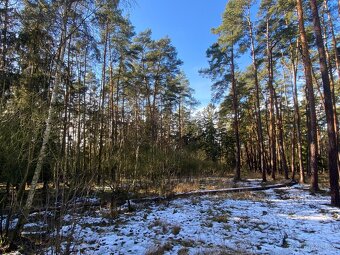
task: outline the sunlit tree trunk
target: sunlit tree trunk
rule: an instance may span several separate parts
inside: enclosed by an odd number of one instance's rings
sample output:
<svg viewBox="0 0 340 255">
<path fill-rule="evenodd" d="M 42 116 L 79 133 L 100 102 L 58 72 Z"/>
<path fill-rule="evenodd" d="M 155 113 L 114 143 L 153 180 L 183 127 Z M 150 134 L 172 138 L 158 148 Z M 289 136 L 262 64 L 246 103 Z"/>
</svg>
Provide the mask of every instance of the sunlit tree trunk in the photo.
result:
<svg viewBox="0 0 340 255">
<path fill-rule="evenodd" d="M 331 204 L 336 206 L 340 206 L 339 183 L 338 160 L 338 151 L 337 144 L 336 135 L 334 127 L 334 117 L 330 84 L 328 70 L 324 45 L 322 36 L 322 32 L 320 22 L 317 4 L 316 0 L 310 0 L 310 4 L 312 12 L 314 29 L 319 56 L 320 68 L 323 85 L 325 101 L 325 107 L 327 123 L 328 141 L 328 163 L 331 194 Z"/>
<path fill-rule="evenodd" d="M 291 71 L 293 78 L 292 76 L 293 82 L 293 92 L 294 112 L 294 118 L 296 130 L 297 143 L 298 157 L 299 177 L 299 182 L 304 184 L 305 180 L 305 176 L 303 168 L 302 151 L 302 145 L 301 124 L 301 119 L 298 100 L 297 79 L 297 67 L 298 55 L 296 51 L 296 64 L 292 57 Z M 296 49 L 297 48 L 298 50 L 299 44 L 299 40 L 298 40 Z"/>
<path fill-rule="evenodd" d="M 340 78 L 340 57 L 337 50 L 337 40 L 334 29 L 333 19 L 328 6 L 328 0 L 324 0 L 324 7 L 327 14 L 328 20 L 328 27 L 331 33 L 333 50 L 334 50 L 334 54 L 336 66 L 339 80 Z M 340 13 L 339 14 L 340 16 Z"/>
<path fill-rule="evenodd" d="M 266 182 L 267 178 L 266 177 L 266 168 L 264 162 L 264 148 L 263 139 L 262 120 L 260 104 L 260 87 L 258 79 L 258 68 L 255 51 L 255 45 L 253 31 L 253 25 L 250 19 L 250 8 L 249 11 L 247 18 L 248 24 L 249 36 L 251 44 L 251 48 L 252 62 L 254 74 L 254 79 L 256 94 L 256 108 L 257 124 L 258 146 L 258 152 L 259 158 L 260 168 L 262 172 L 262 182 Z"/>
<path fill-rule="evenodd" d="M 331 66 L 329 66 L 329 70 L 331 79 L 332 83 L 331 89 L 333 102 L 333 106 L 334 122 L 337 141 L 338 147 L 339 145 L 340 140 L 339 133 L 339 124 L 336 105 L 337 104 L 335 94 L 335 89 L 336 83 L 339 87 L 340 85 L 340 58 L 337 47 L 337 37 L 336 39 L 334 28 L 332 16 L 329 9 L 328 4 L 328 0 L 324 0 L 324 8 L 327 14 L 328 18 L 328 23 L 327 27 L 325 24 L 325 32 L 328 26 L 331 33 L 333 50 L 338 78 L 337 83 L 334 80 Z M 340 151 L 338 151 L 338 168 L 340 172 Z M 330 56 L 328 62 L 331 63 Z"/>
<path fill-rule="evenodd" d="M 102 175 L 102 170 L 103 150 L 104 128 L 105 128 L 104 121 L 105 95 L 106 95 L 105 91 L 106 77 L 106 66 L 107 52 L 109 33 L 109 21 L 106 21 L 105 28 L 104 41 L 103 62 L 102 68 L 101 87 L 101 101 L 99 110 L 100 118 L 100 124 L 99 145 L 98 159 L 97 176 L 97 181 L 99 185 L 102 181 L 103 176 Z"/>
<path fill-rule="evenodd" d="M 277 160 L 276 139 L 276 125 L 274 105 L 275 103 L 275 93 L 273 83 L 273 56 L 272 49 L 273 49 L 270 41 L 270 37 L 269 30 L 270 22 L 268 18 L 267 17 L 266 26 L 266 38 L 267 64 L 268 78 L 269 100 L 269 132 L 271 143 L 270 142 L 271 160 L 271 175 L 274 180 L 276 178 L 277 166 Z"/>
<path fill-rule="evenodd" d="M 309 151 L 310 155 L 309 160 L 309 167 L 312 174 L 311 187 L 312 191 L 316 191 L 320 188 L 318 187 L 317 152 L 317 129 L 316 131 L 317 122 L 315 108 L 315 102 L 313 86 L 312 77 L 312 66 L 309 53 L 308 45 L 304 23 L 304 17 L 302 4 L 302 0 L 297 0 L 297 9 L 299 26 L 299 30 L 301 43 L 302 53 L 302 57 L 306 82 L 306 88 L 308 101 L 309 119 L 309 133 L 310 137 L 309 141 Z"/>
<path fill-rule="evenodd" d="M 234 178 L 236 180 L 240 180 L 241 178 L 241 151 L 240 144 L 239 127 L 238 98 L 236 84 L 235 74 L 234 55 L 234 50 L 232 45 L 231 50 L 231 61 L 230 66 L 231 70 L 232 88 L 232 97 L 233 105 L 234 117 L 234 121 L 233 126 L 234 124 L 235 142 L 235 157 L 236 163 L 235 161 Z"/>
<path fill-rule="evenodd" d="M 278 145 L 280 156 L 281 161 L 282 165 L 282 169 L 286 180 L 287 178 L 288 180 L 288 167 L 285 150 L 284 145 L 283 127 L 282 112 L 282 103 L 280 103 L 280 107 L 278 102 L 276 92 L 275 95 L 275 102 L 277 119 L 278 133 L 279 137 L 278 141 Z"/>
</svg>

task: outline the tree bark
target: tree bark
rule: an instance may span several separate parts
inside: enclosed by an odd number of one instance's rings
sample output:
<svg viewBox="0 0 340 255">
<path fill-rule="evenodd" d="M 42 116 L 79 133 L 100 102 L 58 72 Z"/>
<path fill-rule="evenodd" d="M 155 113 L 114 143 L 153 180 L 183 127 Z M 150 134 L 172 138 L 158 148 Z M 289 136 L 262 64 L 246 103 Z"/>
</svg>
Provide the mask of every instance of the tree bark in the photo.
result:
<svg viewBox="0 0 340 255">
<path fill-rule="evenodd" d="M 331 204 L 335 206 L 340 206 L 339 185 L 339 176 L 337 160 L 338 154 L 336 135 L 334 127 L 334 120 L 332 100 L 329 77 L 328 74 L 328 67 L 327 67 L 325 50 L 323 41 L 321 27 L 318 10 L 317 4 L 316 0 L 310 0 L 310 4 L 312 12 L 313 19 L 314 31 L 316 39 L 316 43 L 318 50 L 320 66 L 321 75 L 323 83 L 324 94 L 325 100 L 325 107 L 327 123 L 328 143 L 328 162 L 331 196 Z"/>
<path fill-rule="evenodd" d="M 273 84 L 273 60 L 272 49 L 273 47 L 271 42 L 270 41 L 269 27 L 270 23 L 268 17 L 267 20 L 266 37 L 267 45 L 267 62 L 268 78 L 269 100 L 269 119 L 270 123 L 269 127 L 269 131 L 271 143 L 270 142 L 271 160 L 271 173 L 272 179 L 274 179 L 275 181 L 276 176 L 275 175 L 277 171 L 277 163 L 276 136 L 276 125 L 274 108 L 275 100 L 275 94 Z"/>
<path fill-rule="evenodd" d="M 337 46 L 337 39 L 335 35 L 334 27 L 331 13 L 330 12 L 328 5 L 328 0 L 324 0 L 324 7 L 328 17 L 329 27 L 332 37 L 332 44 L 334 52 L 335 63 L 338 76 L 337 84 L 340 85 L 340 57 L 338 53 Z M 338 147 L 340 142 L 339 135 L 339 123 L 336 110 L 336 103 L 337 105 L 335 94 L 335 86 L 336 82 L 333 81 L 332 84 L 332 91 L 331 89 L 333 101 L 333 106 L 334 122 L 337 141 Z M 340 172 L 340 155 L 339 146 L 338 148 L 338 168 Z M 330 66 L 329 71 L 332 78 L 332 69 Z M 340 9 L 340 4 L 339 6 L 339 11 Z M 329 62 L 330 64 L 330 59 Z"/>
<path fill-rule="evenodd" d="M 324 7 L 328 17 L 329 27 L 331 34 L 332 40 L 332 44 L 334 51 L 335 62 L 338 75 L 338 76 L 340 80 L 340 57 L 337 51 L 337 39 L 335 35 L 334 27 L 331 13 L 330 12 L 328 5 L 328 0 L 324 0 Z"/>
<path fill-rule="evenodd" d="M 240 139 L 239 134 L 238 105 L 238 98 L 236 84 L 235 74 L 234 55 L 234 50 L 232 45 L 231 50 L 231 63 L 230 68 L 231 66 L 232 86 L 232 93 L 233 103 L 234 119 L 234 123 L 235 143 L 235 156 L 236 162 L 234 173 L 234 179 L 237 181 L 241 179 L 241 170 Z"/>
<path fill-rule="evenodd" d="M 302 53 L 302 57 L 306 82 L 306 88 L 308 101 L 309 119 L 309 123 L 308 127 L 310 136 L 309 143 L 309 151 L 310 155 L 309 160 L 309 168 L 312 174 L 311 185 L 311 190 L 315 192 L 315 191 L 319 190 L 318 183 L 318 174 L 317 163 L 318 165 L 317 156 L 317 132 L 316 128 L 317 126 L 317 122 L 315 108 L 315 100 L 313 88 L 312 75 L 312 66 L 309 53 L 308 45 L 304 23 L 304 17 L 302 4 L 302 0 L 297 0 L 297 10 L 298 14 L 299 30 L 301 43 Z"/>
<path fill-rule="evenodd" d="M 262 172 L 262 181 L 265 182 L 267 181 L 266 174 L 266 170 L 264 162 L 264 147 L 263 140 L 262 121 L 260 105 L 260 91 L 258 77 L 258 69 L 256 57 L 255 52 L 255 45 L 253 31 L 253 27 L 252 23 L 250 19 L 250 13 L 249 13 L 247 17 L 249 33 L 250 40 L 251 44 L 251 48 L 252 62 L 254 74 L 254 78 L 256 94 L 256 105 L 257 127 L 257 133 L 259 141 L 258 142 L 258 152 L 259 158 L 260 168 Z M 250 12 L 250 8 L 249 11 Z"/>
<path fill-rule="evenodd" d="M 276 94 L 275 95 L 275 99 L 276 113 L 278 121 L 277 122 L 279 137 L 278 141 L 279 145 L 279 150 L 281 159 L 283 174 L 284 172 L 285 179 L 289 179 L 288 174 L 288 167 L 285 150 L 284 145 L 283 127 L 282 112 L 282 103 L 280 103 L 281 108 L 279 105 Z"/>
<path fill-rule="evenodd" d="M 97 180 L 98 184 L 100 184 L 102 180 L 102 168 L 103 148 L 104 124 L 104 108 L 105 98 L 106 68 L 107 47 L 108 43 L 109 31 L 109 21 L 107 21 L 105 25 L 104 45 L 103 60 L 101 84 L 102 85 L 101 92 L 100 115 L 100 125 L 99 144 L 98 161 L 97 176 Z"/>
<path fill-rule="evenodd" d="M 296 130 L 297 138 L 298 159 L 299 169 L 299 180 L 300 184 L 305 182 L 305 177 L 303 168 L 302 151 L 302 146 L 301 125 L 301 119 L 300 115 L 298 99 L 297 86 L 297 63 L 292 63 L 292 68 L 291 66 L 293 77 L 293 92 L 294 110 Z"/>
</svg>

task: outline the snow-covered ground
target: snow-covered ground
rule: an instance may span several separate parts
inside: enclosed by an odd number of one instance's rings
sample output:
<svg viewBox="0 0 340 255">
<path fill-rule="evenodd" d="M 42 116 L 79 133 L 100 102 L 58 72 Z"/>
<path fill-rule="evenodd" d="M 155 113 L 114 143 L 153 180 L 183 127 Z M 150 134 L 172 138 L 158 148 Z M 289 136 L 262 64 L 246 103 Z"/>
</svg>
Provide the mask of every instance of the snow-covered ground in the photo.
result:
<svg viewBox="0 0 340 255">
<path fill-rule="evenodd" d="M 66 236 L 72 233 L 73 239 L 71 249 L 76 254 L 181 254 L 325 254 L 340 254 L 340 209 L 328 206 L 330 200 L 329 196 L 310 195 L 306 187 L 299 185 L 293 187 L 241 193 L 210 196 L 184 198 L 158 204 L 139 204 L 135 211 L 131 213 L 120 214 L 117 218 L 110 218 L 106 210 L 102 209 L 88 215 L 79 217 L 67 215 L 61 231 Z M 50 248 L 49 253 L 54 249 Z"/>
</svg>

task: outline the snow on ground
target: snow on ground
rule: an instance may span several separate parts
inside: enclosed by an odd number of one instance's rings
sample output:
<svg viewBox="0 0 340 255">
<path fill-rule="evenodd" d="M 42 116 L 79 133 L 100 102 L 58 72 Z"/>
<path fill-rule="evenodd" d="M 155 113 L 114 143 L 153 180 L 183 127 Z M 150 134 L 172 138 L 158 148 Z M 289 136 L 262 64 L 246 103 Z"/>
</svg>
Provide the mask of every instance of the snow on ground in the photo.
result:
<svg viewBox="0 0 340 255">
<path fill-rule="evenodd" d="M 108 212 L 103 209 L 96 211 L 93 215 L 83 216 L 72 225 L 75 216 L 67 216 L 64 220 L 70 224 L 65 224 L 61 230 L 65 236 L 72 232 L 74 240 L 70 248 L 77 254 L 164 254 L 187 254 L 218 254 L 223 251 L 229 254 L 340 254 L 340 209 L 328 206 L 330 200 L 329 196 L 311 195 L 301 184 L 288 188 L 283 188 L 261 191 L 222 195 L 184 198 L 158 204 L 147 204 L 139 205 L 135 212 L 122 214 L 116 219 L 107 217 Z M 152 253 L 157 251 L 161 253 Z"/>
</svg>

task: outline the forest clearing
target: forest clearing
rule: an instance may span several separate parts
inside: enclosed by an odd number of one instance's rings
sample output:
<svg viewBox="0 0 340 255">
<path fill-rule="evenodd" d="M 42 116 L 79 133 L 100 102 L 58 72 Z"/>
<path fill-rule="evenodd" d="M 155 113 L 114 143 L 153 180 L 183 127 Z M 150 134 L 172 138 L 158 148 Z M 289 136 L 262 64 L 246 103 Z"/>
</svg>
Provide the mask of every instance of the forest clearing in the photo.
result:
<svg viewBox="0 0 340 255">
<path fill-rule="evenodd" d="M 178 254 L 340 254 L 339 216 L 340 200 L 339 182 L 340 164 L 340 0 L 47 0 L 0 0 L 0 254 L 128 254 L 147 255 Z"/>
</svg>

